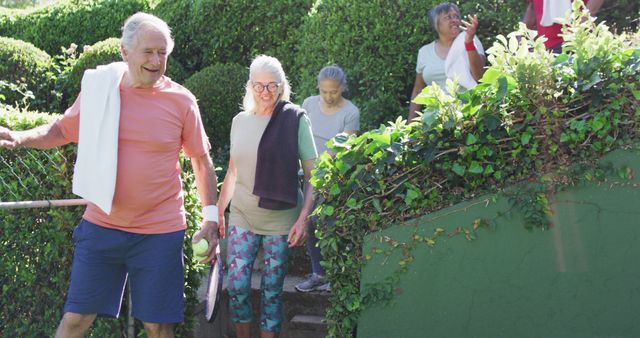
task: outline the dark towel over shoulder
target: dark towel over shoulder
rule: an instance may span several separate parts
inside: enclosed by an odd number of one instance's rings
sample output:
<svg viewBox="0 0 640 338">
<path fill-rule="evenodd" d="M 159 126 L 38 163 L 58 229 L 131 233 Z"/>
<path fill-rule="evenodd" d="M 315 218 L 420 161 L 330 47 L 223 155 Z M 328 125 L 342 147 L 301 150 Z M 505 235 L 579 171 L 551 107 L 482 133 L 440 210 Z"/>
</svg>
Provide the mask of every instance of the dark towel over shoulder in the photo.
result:
<svg viewBox="0 0 640 338">
<path fill-rule="evenodd" d="M 261 138 L 258 148 L 255 180 L 253 194 L 259 197 L 259 207 L 272 210 L 284 210 L 296 207 L 297 203 L 299 184 L 298 178 L 299 164 L 298 135 L 299 118 L 306 113 L 298 106 L 286 101 L 280 101 L 276 106 L 268 124 Z"/>
</svg>

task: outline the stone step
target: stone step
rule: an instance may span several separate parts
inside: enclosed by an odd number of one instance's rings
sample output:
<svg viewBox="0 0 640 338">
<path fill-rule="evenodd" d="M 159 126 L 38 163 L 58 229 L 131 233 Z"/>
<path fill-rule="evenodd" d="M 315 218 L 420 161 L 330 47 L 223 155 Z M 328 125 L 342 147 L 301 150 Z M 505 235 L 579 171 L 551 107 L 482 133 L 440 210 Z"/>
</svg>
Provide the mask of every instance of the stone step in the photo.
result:
<svg viewBox="0 0 640 338">
<path fill-rule="evenodd" d="M 283 321 L 281 337 L 285 338 L 312 337 L 325 337 L 327 332 L 323 320 L 326 310 L 329 305 L 329 292 L 321 292 L 299 293 L 293 287 L 304 279 L 299 276 L 286 276 L 283 293 Z M 226 279 L 223 285 L 223 293 L 221 299 L 221 308 L 214 323 L 207 323 L 204 318 L 204 299 L 206 295 L 206 276 L 198 292 L 198 297 L 201 301 L 196 314 L 198 324 L 195 331 L 194 337 L 201 338 L 235 337 L 235 329 L 229 315 L 228 304 L 228 294 L 226 288 Z M 260 296 L 260 281 L 261 277 L 259 272 L 254 272 L 252 276 L 252 283 L 251 298 L 253 306 L 253 315 L 252 336 L 259 336 Z"/>
<path fill-rule="evenodd" d="M 282 338 L 324 338 L 327 334 L 327 328 L 326 319 L 324 316 L 308 315 L 295 315 L 289 323 L 288 332 L 282 334 Z"/>
</svg>

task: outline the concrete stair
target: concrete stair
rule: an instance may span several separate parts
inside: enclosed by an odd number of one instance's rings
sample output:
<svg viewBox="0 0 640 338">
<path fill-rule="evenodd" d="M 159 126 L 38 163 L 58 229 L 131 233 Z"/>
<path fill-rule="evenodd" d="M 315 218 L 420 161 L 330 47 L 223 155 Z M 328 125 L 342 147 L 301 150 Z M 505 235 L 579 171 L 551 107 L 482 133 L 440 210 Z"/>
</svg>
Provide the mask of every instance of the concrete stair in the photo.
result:
<svg viewBox="0 0 640 338">
<path fill-rule="evenodd" d="M 285 279 L 283 297 L 283 313 L 284 319 L 280 338 L 315 338 L 326 337 L 327 329 L 324 316 L 329 303 L 328 298 L 330 293 L 322 292 L 299 293 L 293 287 L 304 279 L 304 274 L 310 271 L 309 261 L 304 248 L 295 248 L 290 259 L 288 273 Z M 206 275 L 197 296 L 201 301 L 196 314 L 198 321 L 194 334 L 194 338 L 212 338 L 235 337 L 235 329 L 230 317 L 228 306 L 228 294 L 226 290 L 226 279 L 223 285 L 223 294 L 221 300 L 221 308 L 214 322 L 209 324 L 204 318 L 204 306 Z M 253 307 L 252 337 L 259 337 L 260 297 L 260 283 L 261 273 L 260 269 L 262 258 L 260 254 L 254 265 L 254 271 L 252 277 L 252 287 L 251 296 Z"/>
</svg>

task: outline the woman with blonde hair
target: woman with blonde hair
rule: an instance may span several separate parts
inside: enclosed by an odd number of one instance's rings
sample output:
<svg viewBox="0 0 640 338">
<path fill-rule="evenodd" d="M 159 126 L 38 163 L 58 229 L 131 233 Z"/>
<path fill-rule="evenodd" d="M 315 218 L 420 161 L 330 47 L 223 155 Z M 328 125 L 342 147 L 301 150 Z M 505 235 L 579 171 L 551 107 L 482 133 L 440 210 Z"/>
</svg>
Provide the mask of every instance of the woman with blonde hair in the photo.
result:
<svg viewBox="0 0 640 338">
<path fill-rule="evenodd" d="M 233 118 L 230 139 L 230 158 L 227 173 L 223 183 L 218 204 L 220 219 L 230 202 L 227 259 L 231 319 L 235 323 L 237 337 L 249 337 L 252 312 L 250 299 L 252 267 L 261 246 L 264 251 L 264 259 L 261 283 L 261 337 L 276 337 L 280 331 L 282 320 L 282 294 L 290 247 L 302 245 L 308 237 L 308 218 L 313 206 L 313 192 L 311 184 L 305 184 L 304 197 L 299 185 L 298 172 L 301 162 L 306 183 L 308 182 L 317 153 L 315 148 L 309 119 L 302 109 L 288 101 L 291 91 L 290 86 L 280 62 L 275 58 L 261 54 L 252 61 L 243 104 L 243 111 Z"/>
</svg>

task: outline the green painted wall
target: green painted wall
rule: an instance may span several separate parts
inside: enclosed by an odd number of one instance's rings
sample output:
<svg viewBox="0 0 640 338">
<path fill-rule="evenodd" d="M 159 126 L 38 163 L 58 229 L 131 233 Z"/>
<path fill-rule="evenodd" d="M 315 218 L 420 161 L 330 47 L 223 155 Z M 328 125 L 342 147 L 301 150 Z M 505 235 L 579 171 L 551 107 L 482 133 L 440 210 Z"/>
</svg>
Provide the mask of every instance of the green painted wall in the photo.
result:
<svg viewBox="0 0 640 338">
<path fill-rule="evenodd" d="M 415 258 L 397 286 L 395 298 L 387 305 L 375 305 L 363 311 L 358 327 L 358 337 L 640 337 L 640 181 L 637 176 L 632 180 L 617 180 L 628 184 L 622 187 L 607 184 L 573 187 L 555 195 L 553 202 L 553 226 L 549 231 L 525 230 L 521 215 L 515 214 L 499 218 L 494 228 L 477 230 L 475 241 L 469 241 L 463 236 L 439 237 L 435 246 L 420 245 L 415 250 Z M 510 208 L 506 200 L 502 198 L 486 206 L 481 199 L 460 204 L 369 236 L 365 245 L 365 253 L 388 246 L 380 241 L 381 235 L 404 241 L 414 233 L 431 235 L 438 226 L 452 232 L 459 226 L 470 227 L 475 218 L 492 218 Z M 363 286 L 388 276 L 398 267 L 399 254 L 395 253 L 390 256 L 374 255 L 363 271 Z M 611 152 L 603 161 L 610 161 L 616 166 L 627 165 L 640 174 L 640 150 Z"/>
</svg>

